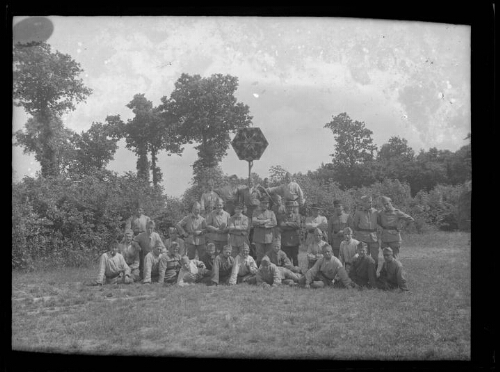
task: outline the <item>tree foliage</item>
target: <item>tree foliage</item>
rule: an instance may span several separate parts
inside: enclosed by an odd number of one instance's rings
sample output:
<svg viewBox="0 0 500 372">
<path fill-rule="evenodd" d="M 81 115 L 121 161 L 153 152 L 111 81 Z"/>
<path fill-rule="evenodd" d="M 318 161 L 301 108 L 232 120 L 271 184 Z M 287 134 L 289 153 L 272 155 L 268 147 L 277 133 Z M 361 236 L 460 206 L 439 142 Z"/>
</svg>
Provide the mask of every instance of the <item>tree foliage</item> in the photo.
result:
<svg viewBox="0 0 500 372">
<path fill-rule="evenodd" d="M 249 107 L 238 101 L 234 95 L 238 85 L 238 78 L 229 75 L 215 74 L 207 78 L 203 78 L 199 75 L 191 75 L 183 73 L 175 84 L 175 88 L 169 98 L 163 97 L 160 107 L 162 111 L 168 110 L 178 124 L 177 132 L 180 143 L 197 143 L 198 158 L 193 165 L 195 173 L 205 167 L 212 168 L 216 166 L 227 153 L 227 149 L 230 143 L 230 134 L 241 128 L 248 127 L 251 123 L 252 118 L 249 114 Z"/>
<path fill-rule="evenodd" d="M 74 133 L 71 139 L 74 149 L 74 153 L 72 161 L 71 171 L 90 175 L 95 170 L 102 170 L 113 158 L 118 147 L 117 143 L 118 139 L 113 137 L 109 124 L 104 124 L 97 122 L 93 122 L 89 130 L 80 134 Z"/>
<path fill-rule="evenodd" d="M 22 107 L 31 116 L 32 121 L 27 123 L 25 137 L 16 134 L 19 145 L 23 146 L 31 141 L 31 149 L 36 149 L 37 160 L 41 162 L 42 173 L 44 176 L 57 175 L 59 171 L 58 146 L 60 137 L 64 137 L 63 127 L 60 123 L 60 117 L 64 112 L 75 109 L 75 103 L 83 101 L 91 94 L 92 90 L 86 87 L 78 77 L 83 71 L 78 63 L 69 55 L 51 51 L 51 47 L 46 43 L 33 43 L 29 44 L 16 44 L 13 49 L 13 98 L 15 106 Z"/>
</svg>

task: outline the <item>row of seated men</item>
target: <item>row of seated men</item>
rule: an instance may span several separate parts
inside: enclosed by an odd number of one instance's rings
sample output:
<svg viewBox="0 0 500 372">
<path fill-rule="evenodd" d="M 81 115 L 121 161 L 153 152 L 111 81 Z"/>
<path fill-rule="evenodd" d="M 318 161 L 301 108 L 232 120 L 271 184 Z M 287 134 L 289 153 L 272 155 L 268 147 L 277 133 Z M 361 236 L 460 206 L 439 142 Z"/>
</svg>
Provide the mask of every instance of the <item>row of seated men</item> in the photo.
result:
<svg viewBox="0 0 500 372">
<path fill-rule="evenodd" d="M 332 247 L 321 239 L 322 233 L 320 229 L 316 229 L 306 255 L 307 261 L 307 270 L 294 265 L 281 248 L 279 239 L 274 241 L 271 248 L 262 258 L 259 265 L 250 254 L 250 250 L 246 242 L 234 257 L 234 247 L 226 244 L 218 255 L 214 243 L 208 243 L 206 250 L 200 257 L 191 259 L 187 256 L 179 253 L 179 242 L 172 242 L 167 250 L 161 240 L 157 240 L 150 252 L 145 255 L 143 268 L 140 270 L 138 254 L 132 261 L 126 249 L 132 247 L 141 248 L 131 240 L 132 232 L 128 230 L 122 243 L 115 242 L 109 251 L 101 255 L 96 285 L 141 282 L 145 284 L 157 283 L 174 284 L 181 286 L 202 283 L 209 285 L 225 284 L 230 285 L 245 283 L 267 286 L 292 285 L 300 285 L 306 288 L 328 286 L 350 288 L 377 288 L 386 290 L 395 289 L 408 291 L 401 262 L 395 258 L 391 248 L 384 248 L 383 252 L 384 262 L 378 276 L 376 263 L 367 253 L 367 245 L 352 238 L 352 229 L 345 228 L 345 239 L 341 245 L 340 259 L 333 255 Z M 124 256 L 129 258 L 128 263 Z"/>
</svg>

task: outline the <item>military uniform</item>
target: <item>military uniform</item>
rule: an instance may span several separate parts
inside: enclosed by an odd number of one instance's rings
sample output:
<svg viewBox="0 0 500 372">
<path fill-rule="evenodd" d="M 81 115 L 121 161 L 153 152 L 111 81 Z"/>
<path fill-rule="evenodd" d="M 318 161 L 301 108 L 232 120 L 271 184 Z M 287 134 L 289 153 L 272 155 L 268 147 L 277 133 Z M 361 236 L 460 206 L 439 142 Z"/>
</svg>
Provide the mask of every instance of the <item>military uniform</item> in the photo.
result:
<svg viewBox="0 0 500 372">
<path fill-rule="evenodd" d="M 376 277 L 376 270 L 375 263 L 372 257 L 367 255 L 363 257 L 359 256 L 353 259 L 350 269 L 348 274 L 351 280 L 361 287 L 377 288 Z"/>
<path fill-rule="evenodd" d="M 355 238 L 360 241 L 366 243 L 368 248 L 368 252 L 374 260 L 377 268 L 378 266 L 379 244 L 377 234 L 377 220 L 379 212 L 375 209 L 371 208 L 367 210 L 365 208 L 361 208 L 355 212 L 353 220 L 353 229 L 355 233 Z"/>
<path fill-rule="evenodd" d="M 220 254 L 215 258 L 213 265 L 211 276 L 211 281 L 216 284 L 221 284 L 219 283 L 228 284 L 229 281 L 234 263 L 235 263 L 235 258 L 231 256 L 226 257 Z"/>
<path fill-rule="evenodd" d="M 298 266 L 298 254 L 300 242 L 299 234 L 300 224 L 300 214 L 292 212 L 290 213 L 287 212 L 284 216 L 282 216 L 280 221 L 279 226 L 281 233 L 281 248 L 291 260 L 294 266 Z M 294 202 L 290 202 L 292 203 L 297 204 Z"/>
<path fill-rule="evenodd" d="M 131 241 L 128 245 L 124 240 L 120 244 L 120 252 L 124 258 L 131 271 L 131 278 L 135 281 L 140 281 L 140 269 L 139 271 L 140 263 L 140 251 L 141 249 L 137 242 Z"/>
<path fill-rule="evenodd" d="M 348 288 L 351 286 L 351 282 L 346 271 L 338 258 L 332 256 L 329 260 L 324 257 L 320 258 L 316 262 L 306 273 L 303 279 L 300 280 L 301 284 L 311 285 L 314 282 L 313 286 L 319 287 L 326 286 L 333 286 L 337 276 L 345 287 Z"/>
<path fill-rule="evenodd" d="M 220 213 L 216 210 L 214 210 L 207 216 L 206 221 L 207 226 L 211 226 L 219 230 L 217 231 L 211 231 L 208 235 L 208 241 L 214 243 L 215 247 L 217 253 L 221 252 L 223 247 L 228 244 L 228 228 L 230 216 L 228 212 L 221 210 Z"/>
<path fill-rule="evenodd" d="M 404 276 L 403 266 L 400 261 L 395 259 L 391 262 L 384 262 L 378 279 L 377 280 L 377 284 L 378 288 L 385 290 L 397 289 L 398 288 L 404 291 L 408 291 L 406 280 Z"/>
<path fill-rule="evenodd" d="M 123 282 L 125 283 L 129 283 L 133 280 L 130 277 L 130 269 L 125 261 L 124 257 L 120 253 L 116 253 L 113 257 L 108 251 L 100 257 L 98 274 L 96 280 L 96 284 L 115 284 Z"/>
<path fill-rule="evenodd" d="M 180 263 L 181 259 L 181 255 L 177 253 L 172 253 L 168 252 L 160 255 L 159 274 L 159 283 L 174 283 L 177 281 L 177 277 L 181 267 Z"/>
<path fill-rule="evenodd" d="M 341 242 L 344 240 L 344 236 L 343 231 L 347 226 L 352 228 L 353 224 L 353 218 L 347 213 L 343 212 L 340 216 L 335 214 L 329 219 L 328 224 L 328 235 L 330 243 L 332 247 L 333 253 L 335 257 L 339 258 Z"/>
<path fill-rule="evenodd" d="M 398 257 L 402 240 L 399 227 L 399 221 L 414 221 L 414 219 L 410 216 L 397 209 L 393 209 L 392 211 L 388 211 L 384 210 L 379 212 L 377 220 L 378 225 L 383 228 L 381 235 L 381 248 L 389 247 L 393 250 L 393 254 L 394 258 Z"/>
</svg>

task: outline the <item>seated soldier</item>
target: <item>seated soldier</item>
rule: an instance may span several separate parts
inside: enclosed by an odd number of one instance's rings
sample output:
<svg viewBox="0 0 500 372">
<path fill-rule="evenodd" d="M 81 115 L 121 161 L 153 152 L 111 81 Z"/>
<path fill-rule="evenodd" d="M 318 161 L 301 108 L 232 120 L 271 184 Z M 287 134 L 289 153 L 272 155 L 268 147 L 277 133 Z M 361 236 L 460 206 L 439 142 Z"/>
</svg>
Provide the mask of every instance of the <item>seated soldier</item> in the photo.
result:
<svg viewBox="0 0 500 372">
<path fill-rule="evenodd" d="M 181 256 L 179 253 L 179 244 L 176 242 L 171 243 L 168 252 L 160 254 L 159 275 L 159 283 L 164 283 L 173 284 L 177 282 L 177 277 L 181 266 L 180 262 Z"/>
<path fill-rule="evenodd" d="M 256 280 L 256 274 L 258 269 L 255 260 L 249 255 L 250 251 L 249 247 L 246 243 L 242 249 L 240 254 L 236 256 L 229 281 L 229 285 L 233 285 L 243 283 L 255 284 Z"/>
<path fill-rule="evenodd" d="M 331 246 L 328 245 L 323 248 L 323 257 L 317 260 L 313 267 L 306 272 L 305 276 L 301 278 L 300 283 L 305 285 L 305 288 L 320 288 L 326 286 L 332 287 L 337 284 L 335 280 L 338 275 L 342 283 L 345 288 L 358 287 L 355 283 L 350 280 L 345 269 L 342 265 L 339 259 L 333 256 L 333 251 Z"/>
<path fill-rule="evenodd" d="M 103 254 L 100 258 L 98 275 L 95 281 L 90 285 L 116 284 L 121 283 L 129 284 L 133 282 L 130 269 L 121 253 L 118 252 L 120 248 L 119 243 L 116 241 L 112 243 L 109 251 Z"/>
<path fill-rule="evenodd" d="M 384 290 L 390 290 L 399 288 L 400 292 L 409 291 L 406 284 L 406 280 L 404 277 L 403 267 L 400 261 L 394 258 L 392 249 L 387 247 L 383 249 L 384 262 L 379 274 L 377 281 L 377 288 Z"/>
<path fill-rule="evenodd" d="M 214 243 L 208 243 L 206 247 L 206 251 L 202 255 L 199 260 L 203 262 L 205 266 L 208 271 L 212 272 L 215 259 L 217 256 L 216 252 L 215 245 Z"/>
<path fill-rule="evenodd" d="M 256 285 L 271 286 L 275 287 L 282 284 L 286 284 L 292 286 L 297 284 L 301 278 L 301 274 L 297 274 L 283 267 L 278 267 L 270 261 L 269 257 L 266 255 L 263 259 L 260 266 L 256 276 Z M 263 261 L 265 257 L 266 262 Z"/>
<path fill-rule="evenodd" d="M 211 285 L 228 284 L 231 274 L 232 270 L 235 260 L 235 258 L 231 256 L 232 247 L 228 245 L 223 247 L 222 252 L 215 258 L 211 275 Z"/>
<path fill-rule="evenodd" d="M 266 253 L 272 263 L 279 267 L 283 267 L 295 273 L 300 273 L 300 267 L 294 266 L 286 254 L 281 248 L 280 241 L 276 239 L 273 243 L 273 248 Z"/>
<path fill-rule="evenodd" d="M 210 277 L 206 275 L 208 271 L 205 266 L 201 261 L 194 259 L 190 260 L 188 256 L 183 256 L 181 259 L 181 268 L 178 275 L 177 281 L 177 285 L 181 286 L 192 285 L 196 283 L 204 282 L 206 279 L 210 279 Z"/>
<path fill-rule="evenodd" d="M 308 269 L 312 268 L 312 267 L 317 261 L 319 259 L 323 257 L 323 253 L 322 252 L 324 247 L 328 245 L 322 238 L 324 233 L 319 228 L 315 228 L 313 234 L 313 238 L 307 246 L 307 255 Z"/>
<path fill-rule="evenodd" d="M 160 256 L 161 252 L 164 247 L 163 242 L 162 244 L 161 240 L 156 242 L 156 243 L 152 250 L 145 256 L 144 261 L 144 278 L 142 282 L 144 284 L 151 284 L 151 282 L 155 282 L 155 283 L 159 282 L 160 272 L 159 267 L 160 269 Z"/>
<path fill-rule="evenodd" d="M 134 282 L 140 281 L 140 274 L 139 270 L 140 260 L 140 252 L 141 248 L 137 242 L 133 241 L 134 234 L 132 229 L 126 229 L 124 237 L 120 245 L 120 252 L 124 258 L 131 271 L 131 277 Z"/>
<path fill-rule="evenodd" d="M 270 286 L 275 287 L 281 285 L 282 275 L 281 271 L 279 270 L 277 266 L 271 263 L 269 257 L 265 256 L 261 259 L 261 263 L 256 275 L 256 284 L 266 287 Z"/>
<path fill-rule="evenodd" d="M 349 273 L 351 266 L 353 258 L 357 256 L 357 248 L 359 241 L 352 238 L 353 231 L 350 227 L 346 227 L 343 231 L 344 239 L 340 244 L 339 253 L 339 258 L 341 262 L 344 266 L 347 272 Z"/>
<path fill-rule="evenodd" d="M 366 287 L 370 289 L 376 288 L 376 270 L 375 263 L 372 257 L 367 254 L 367 244 L 364 242 L 359 242 L 357 248 L 357 256 L 353 259 L 348 272 L 349 278 L 361 287 Z"/>
</svg>

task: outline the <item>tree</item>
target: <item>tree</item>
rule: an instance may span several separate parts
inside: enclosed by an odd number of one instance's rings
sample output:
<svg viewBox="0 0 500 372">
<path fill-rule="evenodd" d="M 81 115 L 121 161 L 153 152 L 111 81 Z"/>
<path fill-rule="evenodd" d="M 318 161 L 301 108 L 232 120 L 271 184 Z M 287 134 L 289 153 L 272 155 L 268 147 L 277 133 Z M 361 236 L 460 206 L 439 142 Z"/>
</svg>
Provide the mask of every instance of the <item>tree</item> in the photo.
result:
<svg viewBox="0 0 500 372">
<path fill-rule="evenodd" d="M 53 174 L 58 174 L 67 167 L 74 157 L 73 147 L 71 143 L 71 139 L 74 134 L 71 130 L 65 128 L 60 118 L 56 116 L 52 116 L 49 122 L 45 124 L 38 120 L 39 116 L 36 113 L 35 116 L 28 119 L 25 125 L 24 131 L 20 130 L 15 133 L 16 145 L 23 147 L 23 153 L 28 154 L 33 153 L 41 166 L 42 175 L 47 176 Z M 51 136 L 47 136 L 47 127 L 50 127 Z"/>
<path fill-rule="evenodd" d="M 414 152 L 412 148 L 408 146 L 407 140 L 398 136 L 394 136 L 389 139 L 388 143 L 384 144 L 380 149 L 377 156 L 378 159 L 388 161 L 396 159 L 400 160 L 413 161 L 415 156 Z"/>
<path fill-rule="evenodd" d="M 144 94 L 136 94 L 133 98 L 126 106 L 134 111 L 135 117 L 126 123 L 121 120 L 119 116 L 113 116 L 109 118 L 110 122 L 115 127 L 114 131 L 115 135 L 126 139 L 126 147 L 133 150 L 138 156 L 137 165 L 137 172 L 139 177 L 149 181 L 151 168 L 153 184 L 156 186 L 161 182 L 162 176 L 161 169 L 157 166 L 158 154 L 161 150 L 167 150 L 169 156 L 172 154 L 181 154 L 183 150 L 179 137 L 175 132 L 175 120 L 172 116 L 168 104 L 163 104 L 161 111 L 159 107 L 154 107 L 151 101 L 147 100 Z M 147 159 L 150 154 L 151 162 Z"/>
<path fill-rule="evenodd" d="M 282 184 L 288 171 L 285 169 L 280 165 L 275 165 L 277 166 L 271 166 L 269 170 L 269 176 L 270 174 L 269 181 L 272 186 Z"/>
<path fill-rule="evenodd" d="M 43 43 L 18 44 L 13 47 L 13 97 L 15 105 L 23 108 L 32 118 L 32 122 L 28 121 L 25 126 L 27 133 L 16 135 L 19 145 L 24 146 L 23 139 L 30 137 L 30 141 L 37 142 L 30 148 L 37 149 L 37 159 L 41 164 L 42 176 L 56 175 L 59 173 L 58 146 L 60 144 L 59 137 L 64 137 L 63 128 L 60 117 L 63 112 L 75 110 L 75 103 L 83 101 L 91 94 L 92 90 L 84 86 L 82 80 L 77 78 L 83 71 L 78 63 L 73 60 L 70 55 L 51 51 L 50 45 Z"/>
<path fill-rule="evenodd" d="M 118 148 L 118 138 L 114 138 L 109 123 L 107 125 L 99 123 L 93 123 L 89 130 L 80 134 L 74 133 L 71 140 L 74 146 L 74 156 L 72 170 L 74 172 L 90 175 L 92 171 L 104 169 L 107 164 L 113 159 L 115 153 Z"/>
<path fill-rule="evenodd" d="M 370 173 L 370 167 L 366 166 L 374 160 L 374 152 L 378 149 L 373 143 L 371 136 L 373 132 L 365 127 L 365 122 L 353 121 L 346 113 L 342 113 L 334 117 L 323 127 L 331 129 L 335 137 L 336 143 L 332 161 L 333 166 L 339 182 L 345 187 L 349 187 L 367 185 L 374 181 L 373 177 Z"/>
<path fill-rule="evenodd" d="M 227 149 L 230 143 L 230 134 L 240 128 L 248 127 L 251 123 L 252 118 L 249 114 L 249 107 L 237 101 L 234 94 L 238 86 L 238 78 L 229 75 L 215 74 L 208 78 L 203 78 L 199 75 L 192 76 L 183 73 L 175 84 L 175 88 L 169 98 L 165 97 L 161 99 L 163 103 L 160 107 L 161 111 L 168 110 L 178 124 L 176 132 L 181 143 L 197 143 L 198 158 L 193 165 L 195 173 L 205 167 L 215 167 L 227 153 Z"/>
</svg>

